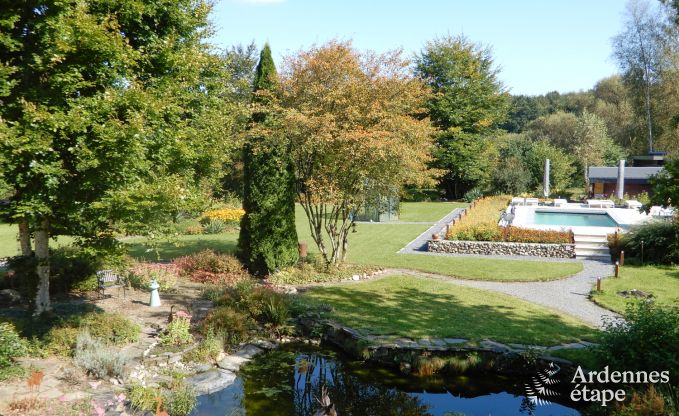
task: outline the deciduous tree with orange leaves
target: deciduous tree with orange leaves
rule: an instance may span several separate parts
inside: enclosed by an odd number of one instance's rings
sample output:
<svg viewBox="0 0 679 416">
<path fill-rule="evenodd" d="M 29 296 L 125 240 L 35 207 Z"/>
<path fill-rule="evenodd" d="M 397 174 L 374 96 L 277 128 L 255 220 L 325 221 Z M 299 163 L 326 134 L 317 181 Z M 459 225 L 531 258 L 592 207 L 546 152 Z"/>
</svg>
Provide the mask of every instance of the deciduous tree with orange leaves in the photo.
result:
<svg viewBox="0 0 679 416">
<path fill-rule="evenodd" d="M 333 41 L 289 56 L 284 60 L 281 75 L 280 104 L 282 108 L 281 138 L 289 143 L 294 163 L 298 198 L 308 218 L 312 237 L 328 265 L 345 261 L 348 248 L 349 230 L 356 219 L 355 215 L 370 195 L 392 196 L 405 184 L 430 185 L 436 172 L 428 168 L 432 145 L 432 132 L 429 121 L 424 115 L 423 105 L 428 95 L 428 88 L 411 73 L 409 61 L 402 57 L 401 50 L 381 54 L 357 51 L 350 43 Z"/>
</svg>

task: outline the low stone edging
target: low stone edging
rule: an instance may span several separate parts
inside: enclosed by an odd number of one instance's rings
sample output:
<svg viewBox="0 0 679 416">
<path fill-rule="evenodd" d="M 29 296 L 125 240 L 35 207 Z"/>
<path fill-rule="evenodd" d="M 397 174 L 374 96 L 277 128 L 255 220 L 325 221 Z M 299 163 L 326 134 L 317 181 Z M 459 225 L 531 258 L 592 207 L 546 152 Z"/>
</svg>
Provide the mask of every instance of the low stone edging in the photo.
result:
<svg viewBox="0 0 679 416">
<path fill-rule="evenodd" d="M 427 251 L 437 253 L 462 254 L 493 255 L 505 255 L 546 257 L 559 258 L 575 258 L 575 244 L 550 244 L 528 243 L 505 242 L 470 241 L 452 240 L 429 240 L 427 246 Z"/>
<path fill-rule="evenodd" d="M 354 357 L 374 362 L 380 365 L 399 368 L 403 372 L 409 372 L 420 358 L 436 356 L 447 357 L 455 356 L 465 358 L 472 354 L 477 354 L 482 360 L 475 370 L 490 371 L 506 374 L 532 374 L 536 364 L 557 363 L 566 369 L 575 367 L 571 361 L 549 355 L 550 351 L 591 347 L 596 344 L 582 342 L 551 346 L 512 344 L 504 344 L 489 340 L 485 340 L 477 343 L 461 338 L 410 339 L 382 336 L 364 335 L 353 329 L 331 321 L 318 321 L 314 319 L 305 319 L 299 323 L 305 331 L 318 331 L 320 325 L 323 341 L 334 345 Z M 474 367 L 467 370 L 474 371 Z"/>
</svg>

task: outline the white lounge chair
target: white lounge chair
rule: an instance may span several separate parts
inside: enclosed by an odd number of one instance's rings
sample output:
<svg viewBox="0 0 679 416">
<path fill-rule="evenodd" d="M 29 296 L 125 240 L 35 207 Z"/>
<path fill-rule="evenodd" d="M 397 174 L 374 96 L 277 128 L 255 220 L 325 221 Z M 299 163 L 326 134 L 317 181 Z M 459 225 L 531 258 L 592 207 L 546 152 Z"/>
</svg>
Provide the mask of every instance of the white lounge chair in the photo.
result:
<svg viewBox="0 0 679 416">
<path fill-rule="evenodd" d="M 553 205 L 556 207 L 565 207 L 567 204 L 567 200 L 565 199 L 554 199 L 553 201 Z"/>
<path fill-rule="evenodd" d="M 594 199 L 592 200 L 587 200 L 587 204 L 589 208 L 599 207 L 600 208 L 614 208 L 615 206 L 614 202 L 610 200 L 606 200 Z"/>
<path fill-rule="evenodd" d="M 526 198 L 525 201 L 525 205 L 528 206 L 538 206 L 539 204 L 539 199 L 537 198 Z"/>
<path fill-rule="evenodd" d="M 519 205 L 521 206 L 525 204 L 525 198 L 517 197 L 513 197 L 511 201 L 511 205 Z"/>
<path fill-rule="evenodd" d="M 630 209 L 640 209 L 643 205 L 643 204 L 636 200 L 629 200 L 625 201 L 625 206 Z"/>
</svg>

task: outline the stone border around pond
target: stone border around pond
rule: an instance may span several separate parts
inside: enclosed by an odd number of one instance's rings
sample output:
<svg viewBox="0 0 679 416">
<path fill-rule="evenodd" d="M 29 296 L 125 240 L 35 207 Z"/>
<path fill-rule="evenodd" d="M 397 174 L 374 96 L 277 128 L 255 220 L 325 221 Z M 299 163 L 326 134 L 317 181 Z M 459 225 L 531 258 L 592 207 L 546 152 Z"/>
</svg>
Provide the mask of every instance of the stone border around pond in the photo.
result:
<svg viewBox="0 0 679 416">
<path fill-rule="evenodd" d="M 427 251 L 435 253 L 462 254 L 489 255 L 535 256 L 540 257 L 565 258 L 576 258 L 575 244 L 550 244 L 503 242 L 469 241 L 455 240 L 429 240 L 427 246 Z"/>
<path fill-rule="evenodd" d="M 316 331 L 321 327 L 322 339 L 356 358 L 368 360 L 387 366 L 410 369 L 416 357 L 429 357 L 433 355 L 467 355 L 472 352 L 485 356 L 490 364 L 487 368 L 499 373 L 532 373 L 532 368 L 526 369 L 524 356 L 536 353 L 535 360 L 545 363 L 554 362 L 566 367 L 575 367 L 571 361 L 549 355 L 549 351 L 589 348 L 597 345 L 586 341 L 549 346 L 514 344 L 505 344 L 489 340 L 484 340 L 477 343 L 463 338 L 436 338 L 414 339 L 402 337 L 398 338 L 386 336 L 364 335 L 353 329 L 332 321 L 320 321 L 313 319 L 300 320 L 301 327 L 307 332 Z"/>
</svg>

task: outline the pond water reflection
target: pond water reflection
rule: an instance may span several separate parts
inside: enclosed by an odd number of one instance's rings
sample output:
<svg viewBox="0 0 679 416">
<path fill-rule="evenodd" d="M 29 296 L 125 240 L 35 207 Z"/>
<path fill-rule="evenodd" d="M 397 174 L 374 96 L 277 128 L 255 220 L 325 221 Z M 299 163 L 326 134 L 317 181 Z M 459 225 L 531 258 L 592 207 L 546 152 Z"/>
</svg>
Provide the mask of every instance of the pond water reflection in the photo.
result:
<svg viewBox="0 0 679 416">
<path fill-rule="evenodd" d="M 488 374 L 478 374 L 467 376 L 432 376 L 428 377 L 404 376 L 399 373 L 351 360 L 332 350 L 295 345 L 261 355 L 243 369 L 240 376 L 234 385 L 222 391 L 200 397 L 198 407 L 192 415 L 263 415 L 304 416 L 313 415 L 317 407 L 316 397 L 320 396 L 321 386 L 327 386 L 330 397 L 340 416 L 375 416 L 398 415 L 416 416 L 529 415 L 579 415 L 578 410 L 559 404 L 533 406 L 524 395 L 524 383 L 528 380 Z"/>
</svg>

